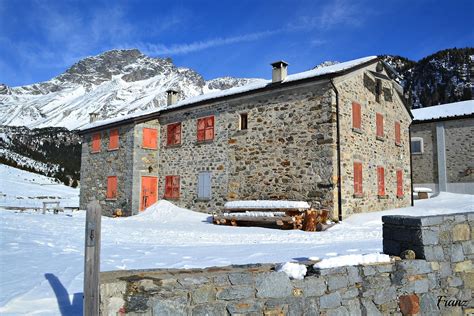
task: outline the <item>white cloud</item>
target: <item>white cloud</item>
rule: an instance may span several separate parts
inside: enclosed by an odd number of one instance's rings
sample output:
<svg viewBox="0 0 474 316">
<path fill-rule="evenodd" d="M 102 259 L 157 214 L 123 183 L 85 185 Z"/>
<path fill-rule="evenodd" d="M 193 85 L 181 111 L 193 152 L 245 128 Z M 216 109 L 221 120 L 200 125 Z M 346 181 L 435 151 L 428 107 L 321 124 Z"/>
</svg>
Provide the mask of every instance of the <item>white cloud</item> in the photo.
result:
<svg viewBox="0 0 474 316">
<path fill-rule="evenodd" d="M 304 29 L 308 30 L 313 29 L 326 30 L 338 26 L 358 26 L 362 24 L 370 10 L 364 9 L 363 11 L 358 1 L 340 0 L 335 0 L 317 9 L 317 14 L 313 15 L 307 15 L 303 14 L 298 18 L 288 24 L 288 29 L 293 30 Z"/>
<path fill-rule="evenodd" d="M 196 51 L 198 51 L 214 47 L 237 43 L 255 41 L 272 35 L 282 31 L 280 30 L 276 30 L 272 31 L 268 31 L 252 33 L 232 37 L 220 38 L 216 38 L 204 41 L 199 41 L 191 43 L 180 44 L 176 44 L 169 46 L 161 44 L 143 43 L 139 43 L 135 45 L 144 52 L 151 55 L 171 55 L 184 54 Z"/>
</svg>

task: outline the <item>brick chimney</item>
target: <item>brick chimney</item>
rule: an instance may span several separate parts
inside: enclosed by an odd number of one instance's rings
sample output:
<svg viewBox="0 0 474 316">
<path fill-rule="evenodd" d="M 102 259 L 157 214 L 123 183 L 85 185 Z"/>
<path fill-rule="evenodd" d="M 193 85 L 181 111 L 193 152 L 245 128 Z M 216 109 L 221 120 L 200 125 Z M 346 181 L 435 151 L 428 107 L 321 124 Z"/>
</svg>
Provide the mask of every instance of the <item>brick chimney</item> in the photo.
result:
<svg viewBox="0 0 474 316">
<path fill-rule="evenodd" d="M 98 120 L 99 116 L 99 114 L 97 113 L 89 113 L 90 121 L 90 123 L 92 123 Z"/>
<path fill-rule="evenodd" d="M 272 69 L 272 81 L 273 83 L 282 81 L 286 78 L 287 74 L 287 69 L 288 65 L 289 64 L 284 61 L 280 60 L 273 63 L 271 63 Z"/>
<path fill-rule="evenodd" d="M 174 89 L 169 89 L 166 91 L 167 95 L 167 104 L 168 106 L 177 103 L 178 91 Z"/>
</svg>

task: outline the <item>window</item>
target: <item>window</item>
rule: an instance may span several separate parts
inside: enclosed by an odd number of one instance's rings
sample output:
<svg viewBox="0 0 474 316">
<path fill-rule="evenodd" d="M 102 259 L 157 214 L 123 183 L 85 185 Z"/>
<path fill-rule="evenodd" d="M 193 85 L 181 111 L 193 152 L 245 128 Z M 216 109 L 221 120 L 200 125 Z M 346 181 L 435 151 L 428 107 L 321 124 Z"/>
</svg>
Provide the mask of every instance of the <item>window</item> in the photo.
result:
<svg viewBox="0 0 474 316">
<path fill-rule="evenodd" d="M 100 152 L 101 146 L 101 137 L 100 133 L 96 133 L 92 135 L 92 152 L 95 153 Z"/>
<path fill-rule="evenodd" d="M 382 80 L 380 79 L 376 79 L 375 94 L 376 92 L 376 102 L 380 102 L 380 97 L 382 93 Z"/>
<path fill-rule="evenodd" d="M 175 123 L 173 124 L 169 124 L 167 127 L 167 144 L 168 146 L 181 144 L 181 123 Z"/>
<path fill-rule="evenodd" d="M 358 197 L 362 196 L 363 192 L 362 170 L 362 163 L 360 162 L 354 162 L 354 166 L 353 164 L 354 170 L 354 194 L 356 197 L 360 196 Z"/>
<path fill-rule="evenodd" d="M 397 183 L 397 197 L 403 197 L 403 172 L 402 170 L 398 170 L 396 171 Z"/>
<path fill-rule="evenodd" d="M 401 137 L 400 122 L 396 121 L 398 122 L 395 122 L 395 143 L 396 145 L 400 145 L 401 143 Z"/>
<path fill-rule="evenodd" d="M 157 135 L 158 137 L 157 129 L 149 128 L 143 128 L 143 139 L 142 146 L 143 148 L 152 149 L 157 149 Z"/>
<path fill-rule="evenodd" d="M 109 199 L 116 199 L 117 197 L 117 177 L 115 176 L 109 176 L 107 179 L 107 194 L 106 198 Z"/>
<path fill-rule="evenodd" d="M 377 169 L 377 174 L 378 192 L 378 196 L 385 196 L 385 190 L 384 171 L 384 167 L 380 166 L 378 166 Z"/>
<path fill-rule="evenodd" d="M 180 177 L 178 176 L 166 176 L 165 179 L 165 198 L 174 199 L 175 199 L 179 198 L 180 188 Z"/>
<path fill-rule="evenodd" d="M 109 136 L 109 143 L 108 150 L 114 150 L 119 148 L 119 131 L 118 129 L 114 129 L 110 131 Z"/>
<path fill-rule="evenodd" d="M 240 115 L 240 125 L 239 123 L 240 130 L 247 130 L 248 128 L 248 115 L 247 113 L 243 113 L 241 114 Z"/>
<path fill-rule="evenodd" d="M 214 136 L 214 116 L 209 116 L 211 117 L 207 117 L 198 119 L 197 126 L 197 140 L 200 141 L 213 140 Z"/>
<path fill-rule="evenodd" d="M 361 106 L 359 103 L 355 102 L 354 102 L 352 104 L 352 125 L 353 129 L 361 130 Z"/>
<path fill-rule="evenodd" d="M 200 172 L 198 176 L 198 198 L 201 199 L 210 199 L 211 195 L 211 182 L 210 184 L 211 177 L 211 173 L 209 172 Z"/>
<path fill-rule="evenodd" d="M 412 154 L 422 154 L 423 152 L 423 138 L 419 137 L 413 137 L 411 140 L 411 150 Z"/>
<path fill-rule="evenodd" d="M 379 138 L 383 138 L 384 134 L 384 128 L 383 124 L 384 122 L 384 118 L 382 114 L 378 113 L 376 113 L 376 136 Z"/>
</svg>

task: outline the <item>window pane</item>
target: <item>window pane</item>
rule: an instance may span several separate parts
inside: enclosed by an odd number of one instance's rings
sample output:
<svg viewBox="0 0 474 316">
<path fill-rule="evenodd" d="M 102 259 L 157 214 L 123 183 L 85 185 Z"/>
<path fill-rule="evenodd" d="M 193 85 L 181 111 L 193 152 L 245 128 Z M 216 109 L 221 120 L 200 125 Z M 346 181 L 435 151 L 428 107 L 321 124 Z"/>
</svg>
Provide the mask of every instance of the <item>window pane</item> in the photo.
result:
<svg viewBox="0 0 474 316">
<path fill-rule="evenodd" d="M 240 129 L 242 130 L 246 130 L 248 125 L 248 115 L 245 113 L 240 115 Z"/>
<path fill-rule="evenodd" d="M 412 142 L 411 140 L 411 145 L 412 153 L 421 153 L 421 141 L 417 140 L 413 140 Z"/>
</svg>

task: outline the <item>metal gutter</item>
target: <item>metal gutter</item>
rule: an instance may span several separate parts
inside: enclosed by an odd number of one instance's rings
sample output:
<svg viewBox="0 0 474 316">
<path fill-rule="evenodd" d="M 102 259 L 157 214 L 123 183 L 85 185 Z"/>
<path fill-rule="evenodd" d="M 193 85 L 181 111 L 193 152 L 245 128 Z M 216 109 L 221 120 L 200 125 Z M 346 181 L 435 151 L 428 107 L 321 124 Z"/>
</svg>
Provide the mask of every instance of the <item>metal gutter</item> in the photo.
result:
<svg viewBox="0 0 474 316">
<path fill-rule="evenodd" d="M 338 199 L 338 219 L 342 221 L 342 202 L 341 181 L 341 162 L 340 155 L 341 151 L 340 144 L 340 137 L 339 102 L 339 94 L 337 89 L 332 79 L 331 78 L 330 82 L 336 95 L 336 133 L 337 141 L 336 139 L 337 157 L 337 177 Z"/>
</svg>

